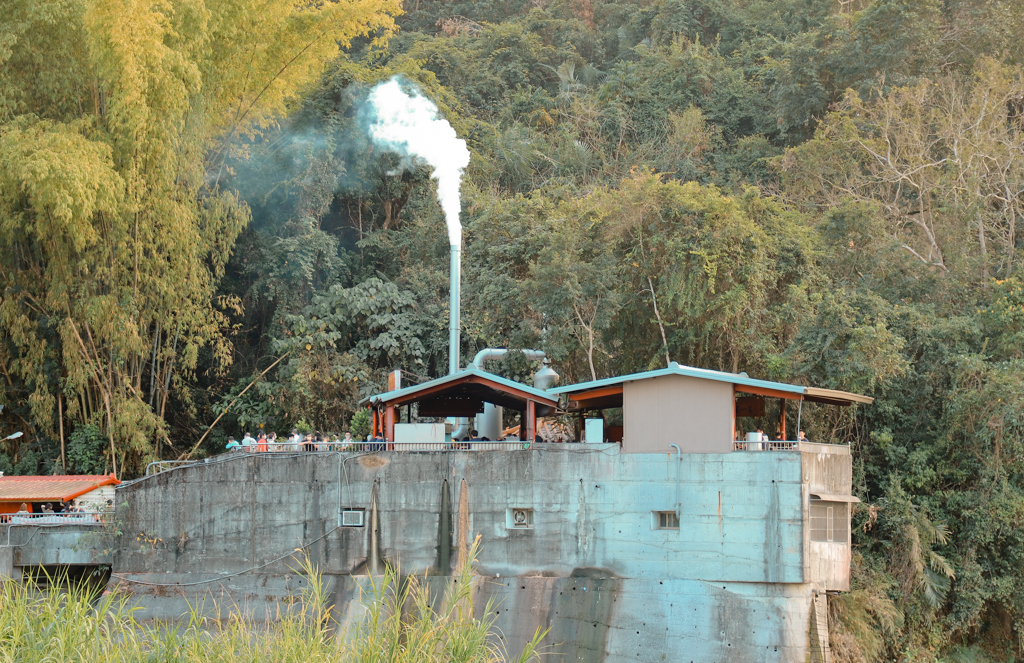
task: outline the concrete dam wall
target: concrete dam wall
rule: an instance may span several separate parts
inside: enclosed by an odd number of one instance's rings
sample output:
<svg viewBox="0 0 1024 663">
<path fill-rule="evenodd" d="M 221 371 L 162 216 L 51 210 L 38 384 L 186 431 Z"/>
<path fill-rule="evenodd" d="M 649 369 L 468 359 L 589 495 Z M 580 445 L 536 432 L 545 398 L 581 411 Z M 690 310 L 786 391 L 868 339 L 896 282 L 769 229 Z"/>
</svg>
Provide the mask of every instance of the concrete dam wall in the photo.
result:
<svg viewBox="0 0 1024 663">
<path fill-rule="evenodd" d="M 123 532 L 113 556 L 114 580 L 138 599 L 142 618 L 175 619 L 204 597 L 209 610 L 239 610 L 258 618 L 272 618 L 302 586 L 293 551 L 302 547 L 325 575 L 339 620 L 355 618 L 369 575 L 393 563 L 405 574 L 426 574 L 444 582 L 476 536 L 482 541 L 474 589 L 477 612 L 493 597 L 497 623 L 508 650 L 516 654 L 539 627 L 552 629 L 545 641 L 557 661 L 807 661 L 812 654 L 809 635 L 816 594 L 820 613 L 826 587 L 815 578 L 807 546 L 808 454 L 800 451 L 682 455 L 621 454 L 617 445 L 550 445 L 522 451 L 234 454 L 169 471 L 118 488 L 116 517 Z"/>
</svg>

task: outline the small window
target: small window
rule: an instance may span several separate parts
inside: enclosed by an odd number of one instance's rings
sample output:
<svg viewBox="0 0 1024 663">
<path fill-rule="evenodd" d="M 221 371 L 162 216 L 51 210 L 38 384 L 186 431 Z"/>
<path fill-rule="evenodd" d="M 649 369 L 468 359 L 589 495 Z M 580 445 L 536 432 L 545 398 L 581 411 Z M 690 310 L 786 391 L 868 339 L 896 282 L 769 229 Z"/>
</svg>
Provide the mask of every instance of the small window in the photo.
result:
<svg viewBox="0 0 1024 663">
<path fill-rule="evenodd" d="M 506 525 L 508 529 L 533 529 L 534 521 L 533 509 L 520 507 L 508 508 L 506 514 Z"/>
<path fill-rule="evenodd" d="M 816 542 L 823 542 L 848 543 L 849 539 L 849 512 L 848 505 L 843 502 L 835 502 L 813 499 L 810 503 L 810 540 Z"/>
<path fill-rule="evenodd" d="M 679 530 L 679 518 L 675 511 L 660 511 L 655 513 L 656 529 L 665 530 Z"/>
</svg>

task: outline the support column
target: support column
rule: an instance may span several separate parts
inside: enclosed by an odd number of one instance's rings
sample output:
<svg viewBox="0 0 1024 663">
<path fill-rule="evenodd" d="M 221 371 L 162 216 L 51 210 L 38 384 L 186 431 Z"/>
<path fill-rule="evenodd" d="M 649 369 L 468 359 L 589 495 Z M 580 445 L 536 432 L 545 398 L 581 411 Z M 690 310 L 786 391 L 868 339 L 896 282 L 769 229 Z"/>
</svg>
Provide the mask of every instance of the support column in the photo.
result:
<svg viewBox="0 0 1024 663">
<path fill-rule="evenodd" d="M 780 399 L 780 419 L 779 424 L 781 436 L 781 440 L 788 440 L 786 429 L 786 399 Z"/>
<path fill-rule="evenodd" d="M 536 403 L 528 399 L 526 407 L 526 438 L 531 444 L 534 440 L 536 435 Z"/>
<path fill-rule="evenodd" d="M 394 442 L 395 418 L 395 406 L 388 404 L 385 411 L 384 436 L 385 440 L 389 442 Z"/>
</svg>

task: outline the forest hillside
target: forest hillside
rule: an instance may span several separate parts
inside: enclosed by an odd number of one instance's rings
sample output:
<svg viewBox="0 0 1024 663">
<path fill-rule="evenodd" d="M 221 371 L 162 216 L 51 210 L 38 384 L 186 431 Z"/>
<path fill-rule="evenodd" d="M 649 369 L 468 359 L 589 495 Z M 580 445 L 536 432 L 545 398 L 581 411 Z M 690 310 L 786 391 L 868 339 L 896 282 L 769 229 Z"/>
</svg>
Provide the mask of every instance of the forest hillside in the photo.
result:
<svg viewBox="0 0 1024 663">
<path fill-rule="evenodd" d="M 835 661 L 1007 661 L 1024 653 L 1024 298 L 1017 216 L 1024 211 L 1024 7 L 1017 0 L 454 0 L 262 1 L 9 0 L 0 22 L 0 432 L 26 434 L 0 443 L 0 471 L 9 474 L 110 472 L 137 477 L 149 461 L 221 454 L 227 437 L 250 429 L 366 432 L 357 401 L 382 387 L 395 368 L 415 383 L 447 372 L 448 242 L 430 169 L 373 147 L 362 110 L 372 86 L 394 77 L 433 100 L 473 152 L 461 189 L 464 236 L 462 357 L 484 347 L 543 348 L 567 383 L 680 363 L 872 395 L 871 407 L 806 409 L 803 422 L 812 440 L 852 442 L 855 461 L 854 588 L 830 603 Z M 536 367 L 514 352 L 488 368 L 524 381 Z"/>
</svg>

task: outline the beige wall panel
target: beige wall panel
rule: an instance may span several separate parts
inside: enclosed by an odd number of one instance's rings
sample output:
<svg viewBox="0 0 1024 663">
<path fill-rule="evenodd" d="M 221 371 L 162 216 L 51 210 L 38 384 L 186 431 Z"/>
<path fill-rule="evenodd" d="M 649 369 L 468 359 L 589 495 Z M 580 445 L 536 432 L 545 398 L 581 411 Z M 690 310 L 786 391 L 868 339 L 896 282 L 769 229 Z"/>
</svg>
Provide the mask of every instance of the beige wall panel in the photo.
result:
<svg viewBox="0 0 1024 663">
<path fill-rule="evenodd" d="M 810 576 L 807 580 L 816 586 L 831 591 L 850 591 L 851 548 L 849 544 L 811 541 L 809 547 Z"/>
<path fill-rule="evenodd" d="M 623 410 L 624 432 L 622 451 L 626 453 L 656 453 L 675 452 L 670 443 L 677 443 L 684 453 L 729 453 L 732 449 L 734 396 L 732 384 L 678 375 L 669 375 L 656 378 L 628 382 L 623 385 Z"/>
</svg>

